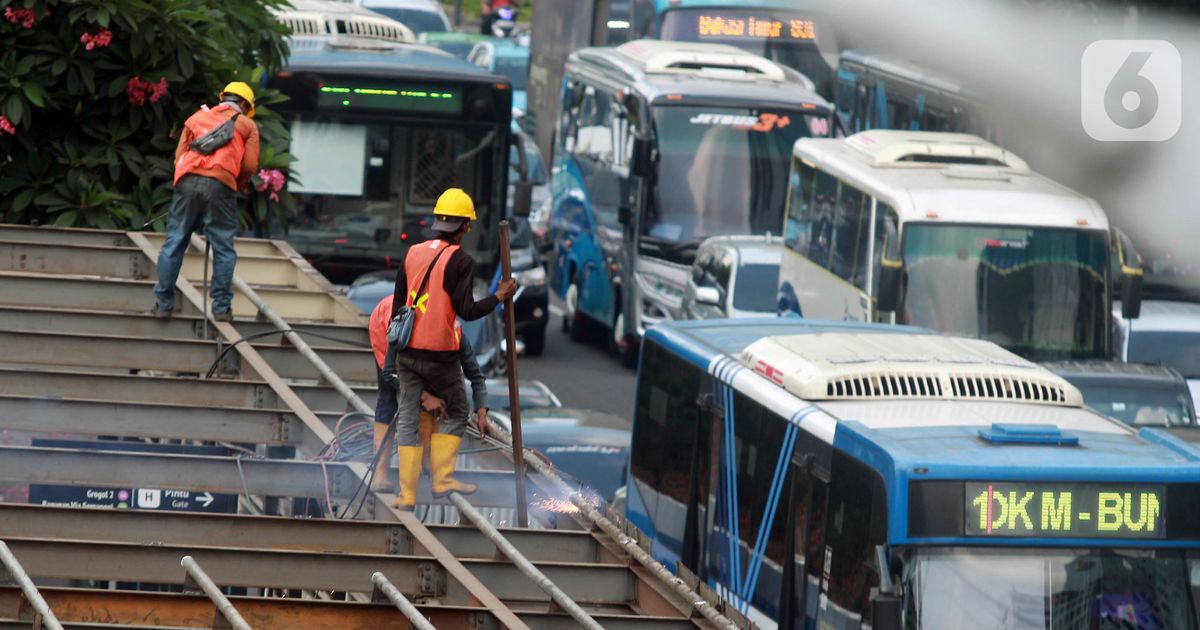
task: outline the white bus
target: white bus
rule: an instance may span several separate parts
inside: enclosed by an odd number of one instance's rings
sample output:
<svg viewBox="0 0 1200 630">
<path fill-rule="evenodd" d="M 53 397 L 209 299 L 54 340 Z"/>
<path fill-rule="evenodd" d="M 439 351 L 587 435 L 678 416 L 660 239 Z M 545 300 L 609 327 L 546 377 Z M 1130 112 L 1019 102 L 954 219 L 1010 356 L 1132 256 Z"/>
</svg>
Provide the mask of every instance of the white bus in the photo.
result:
<svg viewBox="0 0 1200 630">
<path fill-rule="evenodd" d="M 1111 357 L 1113 279 L 1121 279 L 1125 317 L 1136 317 L 1140 302 L 1141 270 L 1128 239 L 1111 229 L 1103 209 L 1093 200 L 1033 172 L 1019 156 L 967 134 L 874 130 L 839 139 L 800 139 L 794 147 L 779 290 L 779 311 L 811 318 L 913 324 L 942 332 L 989 340 L 1032 360 Z"/>
</svg>

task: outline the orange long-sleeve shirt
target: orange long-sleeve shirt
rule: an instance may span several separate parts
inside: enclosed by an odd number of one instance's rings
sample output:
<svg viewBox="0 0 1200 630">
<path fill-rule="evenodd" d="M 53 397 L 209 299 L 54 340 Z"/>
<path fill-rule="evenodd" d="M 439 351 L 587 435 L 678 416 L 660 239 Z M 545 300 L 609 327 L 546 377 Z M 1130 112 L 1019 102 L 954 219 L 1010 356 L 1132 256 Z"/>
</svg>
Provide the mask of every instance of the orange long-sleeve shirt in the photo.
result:
<svg viewBox="0 0 1200 630">
<path fill-rule="evenodd" d="M 227 172 L 221 169 L 214 169 L 196 168 L 195 174 L 215 178 L 234 190 L 248 190 L 250 179 L 257 171 L 260 155 L 260 139 L 257 125 L 250 119 L 245 116 L 240 116 L 235 123 L 235 130 L 245 139 L 245 151 L 236 180 Z M 182 155 L 189 150 L 189 146 L 196 139 L 190 129 L 184 126 L 175 153 L 176 164 Z"/>
</svg>

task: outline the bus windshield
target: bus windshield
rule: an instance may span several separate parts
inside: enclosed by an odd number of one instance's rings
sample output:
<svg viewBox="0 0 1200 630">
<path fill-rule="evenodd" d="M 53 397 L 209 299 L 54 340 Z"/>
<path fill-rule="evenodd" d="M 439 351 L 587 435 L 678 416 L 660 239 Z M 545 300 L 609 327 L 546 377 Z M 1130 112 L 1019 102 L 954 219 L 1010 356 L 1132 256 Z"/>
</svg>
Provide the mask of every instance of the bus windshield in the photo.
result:
<svg viewBox="0 0 1200 630">
<path fill-rule="evenodd" d="M 792 147 L 798 138 L 827 134 L 829 118 L 823 114 L 764 109 L 687 106 L 661 106 L 654 111 L 659 157 L 654 193 L 641 225 L 642 243 L 647 252 L 690 265 L 697 244 L 708 236 L 777 233 L 783 222 Z"/>
<path fill-rule="evenodd" d="M 961 630 L 1072 630 L 1083 628 L 1105 628 L 1134 630 L 1197 629 L 1188 563 L 1181 552 L 1172 550 L 1036 549 L 920 548 L 912 551 L 904 566 L 902 582 L 905 605 L 905 628 L 914 630 L 920 628 L 955 628 Z"/>
<path fill-rule="evenodd" d="M 826 27 L 823 19 L 814 19 L 813 15 L 791 11 L 710 7 L 682 8 L 672 8 L 663 14 L 661 39 L 675 41 L 713 42 L 733 45 L 799 71 L 813 81 L 818 92 L 824 95 L 831 95 L 833 76 L 832 69 L 817 47 L 818 36 L 822 42 L 832 38 L 830 33 L 819 32 Z"/>
<path fill-rule="evenodd" d="M 1108 314 L 1106 308 L 1108 249 L 1105 234 L 1097 231 L 1017 227 L 910 224 L 904 227 L 903 248 L 907 282 L 900 322 L 994 342 L 1026 358 L 1037 361 L 1105 357 Z"/>
</svg>

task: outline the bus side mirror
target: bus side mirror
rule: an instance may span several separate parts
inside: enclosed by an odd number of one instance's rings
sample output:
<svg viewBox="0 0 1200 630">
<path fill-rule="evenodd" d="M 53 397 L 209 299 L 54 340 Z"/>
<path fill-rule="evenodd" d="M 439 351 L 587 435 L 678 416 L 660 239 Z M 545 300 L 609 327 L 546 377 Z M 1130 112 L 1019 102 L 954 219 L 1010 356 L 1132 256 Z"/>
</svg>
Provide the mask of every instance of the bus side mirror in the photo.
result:
<svg viewBox="0 0 1200 630">
<path fill-rule="evenodd" d="M 1130 238 L 1122 231 L 1114 229 L 1113 233 L 1115 238 L 1117 261 L 1120 269 L 1121 283 L 1121 310 L 1123 319 L 1137 319 L 1140 314 L 1144 273 L 1139 256 Z"/>
<path fill-rule="evenodd" d="M 904 271 L 900 254 L 899 239 L 895 222 L 887 219 L 884 223 L 885 238 L 884 245 L 881 249 L 881 256 L 876 304 L 877 311 L 895 312 L 899 307 Z"/>
<path fill-rule="evenodd" d="M 652 146 L 650 140 L 643 138 L 635 138 L 633 146 L 630 167 L 630 171 L 634 176 L 641 177 L 649 177 L 652 173 Z"/>
<path fill-rule="evenodd" d="M 631 224 L 633 220 L 633 211 L 631 206 L 627 203 L 623 203 L 618 206 L 618 223 L 623 226 L 627 226 Z"/>
<path fill-rule="evenodd" d="M 903 276 L 903 267 L 901 261 L 892 261 L 885 258 L 882 262 L 880 269 L 877 299 L 876 303 L 878 311 L 892 312 L 898 310 Z"/>
<path fill-rule="evenodd" d="M 695 303 L 713 306 L 721 306 L 720 295 L 719 291 L 715 287 L 705 286 L 696 286 L 694 295 Z"/>
<path fill-rule="evenodd" d="M 880 593 L 871 598 L 872 626 L 873 630 L 902 630 L 902 601 L 897 595 L 889 593 Z"/>
<path fill-rule="evenodd" d="M 514 183 L 514 194 L 513 213 L 515 217 L 529 217 L 531 213 L 532 200 L 533 182 L 522 180 Z"/>
</svg>

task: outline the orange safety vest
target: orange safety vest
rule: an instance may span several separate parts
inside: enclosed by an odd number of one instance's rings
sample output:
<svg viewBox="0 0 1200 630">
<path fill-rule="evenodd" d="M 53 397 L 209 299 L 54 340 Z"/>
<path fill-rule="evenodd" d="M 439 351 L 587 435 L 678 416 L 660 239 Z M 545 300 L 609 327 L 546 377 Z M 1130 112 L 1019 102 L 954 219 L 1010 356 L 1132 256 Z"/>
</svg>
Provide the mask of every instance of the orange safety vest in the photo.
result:
<svg viewBox="0 0 1200 630">
<path fill-rule="evenodd" d="M 380 302 L 372 312 L 369 321 L 369 339 L 378 367 L 382 368 L 385 364 L 387 348 L 387 331 L 390 324 L 392 307 L 394 300 L 394 295 L 388 295 Z"/>
<path fill-rule="evenodd" d="M 406 256 L 405 265 L 408 294 L 408 303 L 414 306 L 415 314 L 412 334 L 408 348 L 430 351 L 459 351 L 460 335 L 455 312 L 451 302 L 451 297 L 444 289 L 445 270 L 451 258 L 460 247 L 441 240 L 431 240 L 411 247 Z M 423 295 L 418 296 L 417 292 L 432 261 L 443 250 L 447 251 L 439 257 L 431 273 Z"/>
<path fill-rule="evenodd" d="M 175 185 L 185 175 L 200 169 L 221 169 L 229 172 L 234 179 L 238 179 L 245 150 L 245 138 L 236 129 L 230 142 L 207 156 L 189 149 L 181 155 L 175 166 L 174 181 Z M 222 104 L 213 108 L 200 110 L 187 119 L 185 125 L 191 132 L 194 139 L 198 139 L 211 131 L 232 117 L 235 111 L 229 104 Z"/>
</svg>

